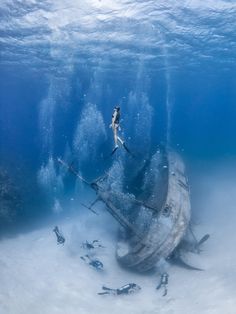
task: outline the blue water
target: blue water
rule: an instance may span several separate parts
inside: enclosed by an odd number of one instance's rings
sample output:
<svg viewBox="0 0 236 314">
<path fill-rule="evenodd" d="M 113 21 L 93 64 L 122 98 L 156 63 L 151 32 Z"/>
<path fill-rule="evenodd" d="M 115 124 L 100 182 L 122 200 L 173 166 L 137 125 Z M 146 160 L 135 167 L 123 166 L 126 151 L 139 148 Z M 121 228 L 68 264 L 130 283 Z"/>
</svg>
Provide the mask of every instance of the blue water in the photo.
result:
<svg viewBox="0 0 236 314">
<path fill-rule="evenodd" d="M 7 170 L 21 190 L 24 204 L 20 217 L 27 218 L 49 213 L 57 200 L 68 195 L 73 198 L 76 192 L 74 179 L 62 176 L 55 160 L 59 155 L 70 161 L 75 160 L 78 171 L 90 180 L 102 174 L 117 161 L 131 163 L 122 151 L 112 159 L 109 155 L 113 147 L 112 133 L 109 127 L 113 107 L 119 102 L 122 114 L 122 134 L 127 144 L 141 160 L 154 153 L 159 145 L 167 144 L 180 151 L 190 164 L 200 160 L 212 162 L 228 157 L 235 158 L 236 112 L 236 34 L 236 6 L 234 1 L 130 1 L 90 0 L 32 1 L 17 1 L 3 0 L 1 6 L 0 43 L 1 47 L 0 72 L 0 165 Z"/>
</svg>

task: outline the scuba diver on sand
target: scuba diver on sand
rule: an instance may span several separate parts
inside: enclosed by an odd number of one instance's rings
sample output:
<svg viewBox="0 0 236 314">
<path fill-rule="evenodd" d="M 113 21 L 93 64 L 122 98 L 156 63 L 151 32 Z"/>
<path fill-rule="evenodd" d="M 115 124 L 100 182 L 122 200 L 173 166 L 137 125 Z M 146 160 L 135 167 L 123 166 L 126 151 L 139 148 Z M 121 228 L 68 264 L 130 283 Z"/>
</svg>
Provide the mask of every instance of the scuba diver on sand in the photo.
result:
<svg viewBox="0 0 236 314">
<path fill-rule="evenodd" d="M 142 288 L 141 287 L 134 283 L 130 283 L 125 285 L 120 288 L 116 289 L 109 288 L 104 286 L 102 288 L 103 292 L 99 292 L 98 295 L 127 295 L 138 291 Z"/>
<path fill-rule="evenodd" d="M 118 143 L 120 143 L 125 149 L 129 154 L 131 154 L 130 150 L 129 150 L 125 144 L 125 143 L 118 135 L 118 131 L 120 131 L 120 107 L 118 106 L 117 105 L 114 109 L 112 116 L 112 121 L 110 125 L 110 128 L 112 128 L 114 137 L 114 140 L 115 146 L 111 154 L 112 155 L 114 154 L 119 147 Z"/>
<path fill-rule="evenodd" d="M 97 270 L 103 270 L 103 266 L 104 267 L 102 262 L 97 259 L 92 259 L 88 254 L 84 256 L 79 257 L 82 259 L 82 260 L 90 266 L 96 269 Z"/>
<path fill-rule="evenodd" d="M 90 250 L 98 248 L 106 248 L 98 242 L 100 241 L 98 240 L 94 240 L 91 242 L 89 242 L 86 240 L 87 241 L 82 243 L 82 247 L 85 249 Z"/>
<path fill-rule="evenodd" d="M 156 288 L 158 291 L 161 287 L 162 288 L 164 289 L 163 294 L 163 296 L 166 296 L 167 294 L 168 278 L 169 276 L 165 271 L 161 276 L 160 281 L 157 287 Z"/>
<path fill-rule="evenodd" d="M 62 234 L 59 230 L 58 226 L 55 226 L 54 230 L 53 228 L 53 232 L 56 234 L 57 240 L 57 244 L 63 244 L 65 243 L 65 239 Z"/>
</svg>

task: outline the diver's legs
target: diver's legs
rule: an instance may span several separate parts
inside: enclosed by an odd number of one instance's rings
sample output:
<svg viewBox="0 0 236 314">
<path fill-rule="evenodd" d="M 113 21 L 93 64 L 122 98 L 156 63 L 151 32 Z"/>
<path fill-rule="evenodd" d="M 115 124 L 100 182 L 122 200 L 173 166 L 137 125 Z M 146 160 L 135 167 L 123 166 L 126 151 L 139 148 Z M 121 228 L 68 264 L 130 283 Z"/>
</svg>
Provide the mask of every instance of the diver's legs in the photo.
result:
<svg viewBox="0 0 236 314">
<path fill-rule="evenodd" d="M 117 138 L 120 143 L 128 153 L 132 155 L 130 151 L 127 146 L 126 147 L 125 141 L 123 141 L 118 135 Z"/>
<path fill-rule="evenodd" d="M 109 294 L 113 294 L 113 295 L 117 294 L 117 289 L 114 289 L 103 286 L 102 289 L 106 291 L 105 292 L 97 293 L 101 295 Z"/>
<path fill-rule="evenodd" d="M 107 290 L 110 291 L 115 289 L 113 289 L 109 288 L 105 286 L 103 286 L 102 288 L 103 290 Z"/>
<path fill-rule="evenodd" d="M 113 155 L 119 147 L 118 144 L 117 128 L 115 125 L 113 128 L 113 132 L 114 138 L 115 148 L 112 150 L 111 155 Z"/>
<path fill-rule="evenodd" d="M 118 135 L 117 138 L 117 140 L 122 144 L 120 145 L 124 145 L 124 141 L 122 140 L 121 139 Z"/>
<path fill-rule="evenodd" d="M 118 147 L 118 142 L 117 129 L 119 129 L 115 126 L 113 129 L 114 139 L 115 147 L 119 148 Z"/>
<path fill-rule="evenodd" d="M 118 142 L 122 145 L 127 152 L 132 155 L 132 154 L 128 148 L 125 143 L 126 142 L 122 140 L 118 135 L 118 126 L 113 128 L 114 137 L 115 147 L 112 152 L 111 155 L 113 155 L 118 148 L 119 146 L 118 147 Z"/>
<path fill-rule="evenodd" d="M 119 146 L 118 145 L 117 128 L 116 126 L 113 127 L 113 131 L 114 139 L 115 147 L 111 153 L 112 156 L 114 153 L 115 153 Z"/>
<path fill-rule="evenodd" d="M 164 291 L 163 296 L 166 296 L 167 294 L 167 288 L 165 284 L 164 287 Z"/>
</svg>

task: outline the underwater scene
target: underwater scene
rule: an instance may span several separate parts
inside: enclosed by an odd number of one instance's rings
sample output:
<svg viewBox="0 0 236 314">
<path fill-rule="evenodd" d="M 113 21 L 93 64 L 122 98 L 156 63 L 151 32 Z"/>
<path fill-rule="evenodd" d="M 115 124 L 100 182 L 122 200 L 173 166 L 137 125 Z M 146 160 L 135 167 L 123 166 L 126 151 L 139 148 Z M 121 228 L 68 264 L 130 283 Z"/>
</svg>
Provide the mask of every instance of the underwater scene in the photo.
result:
<svg viewBox="0 0 236 314">
<path fill-rule="evenodd" d="M 0 284 L 0 314 L 199 314 L 236 314 L 236 252 L 235 248 L 236 228 L 236 2 L 232 0 L 166 0 L 23 0 L 2 0 L 0 6 Z"/>
</svg>

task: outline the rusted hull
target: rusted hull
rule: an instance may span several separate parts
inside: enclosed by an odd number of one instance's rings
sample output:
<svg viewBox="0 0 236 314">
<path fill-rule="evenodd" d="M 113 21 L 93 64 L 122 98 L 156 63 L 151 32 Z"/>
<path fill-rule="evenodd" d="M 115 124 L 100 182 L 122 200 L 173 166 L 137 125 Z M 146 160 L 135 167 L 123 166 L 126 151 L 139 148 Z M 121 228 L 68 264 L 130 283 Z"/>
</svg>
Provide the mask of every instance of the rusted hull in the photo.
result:
<svg viewBox="0 0 236 314">
<path fill-rule="evenodd" d="M 171 151 L 167 155 L 167 163 L 166 168 L 168 172 L 166 178 L 166 197 L 160 208 L 159 214 L 153 216 L 146 234 L 145 232 L 142 239 L 138 239 L 134 236 L 128 239 L 122 239 L 118 242 L 116 256 L 117 254 L 117 259 L 121 265 L 142 272 L 144 272 L 154 268 L 159 261 L 168 257 L 178 245 L 183 237 L 189 224 L 191 208 L 190 207 L 190 200 L 188 184 L 185 174 L 185 169 L 184 164 L 179 155 Z"/>
</svg>

